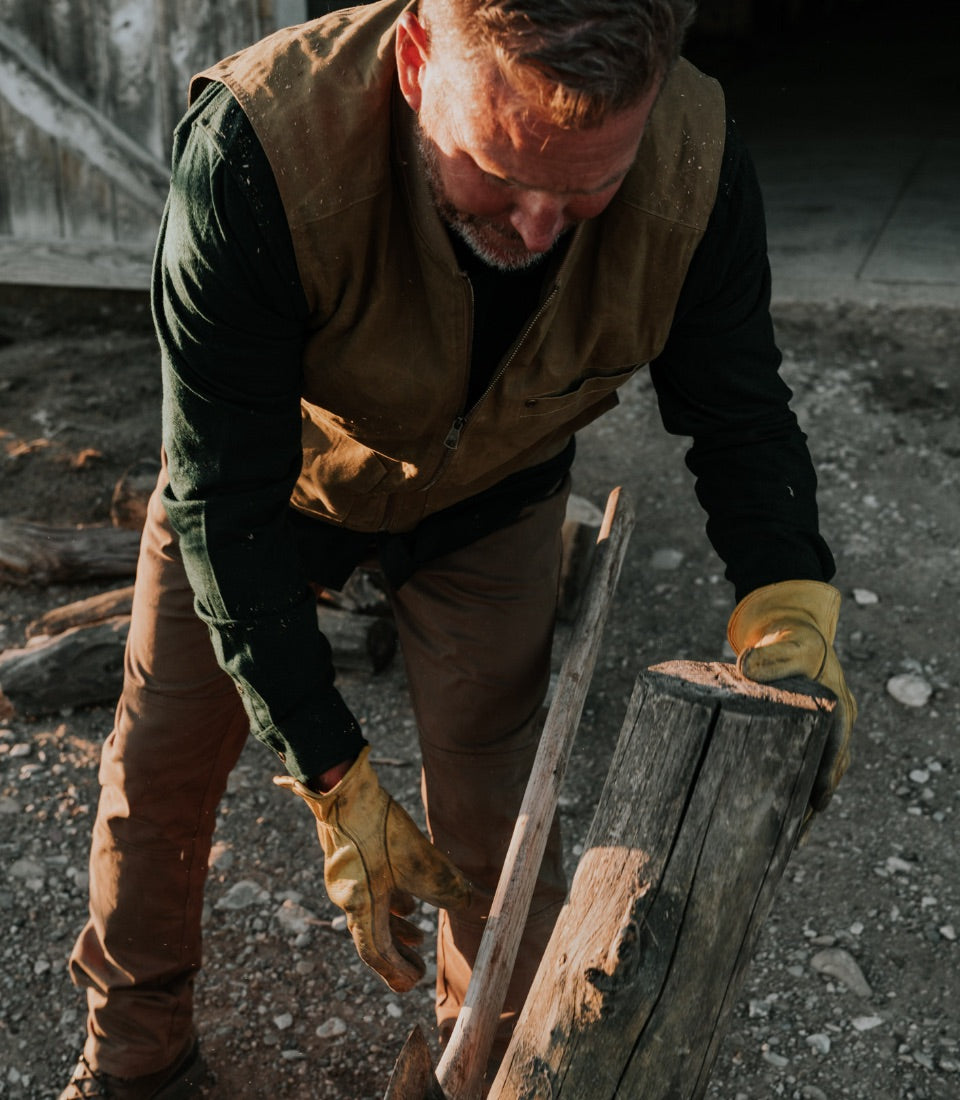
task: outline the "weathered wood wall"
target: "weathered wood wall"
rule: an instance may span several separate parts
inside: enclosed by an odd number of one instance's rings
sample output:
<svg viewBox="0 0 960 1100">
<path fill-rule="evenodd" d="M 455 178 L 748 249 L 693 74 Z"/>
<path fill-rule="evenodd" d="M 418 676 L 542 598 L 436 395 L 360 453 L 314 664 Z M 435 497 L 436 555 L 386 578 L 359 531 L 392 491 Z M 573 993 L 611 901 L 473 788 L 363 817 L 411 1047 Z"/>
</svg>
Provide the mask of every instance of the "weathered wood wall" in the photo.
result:
<svg viewBox="0 0 960 1100">
<path fill-rule="evenodd" d="M 187 83 L 193 72 L 278 28 L 349 5 L 350 0 L 0 0 L 0 283 L 145 289 L 168 177 L 167 163 L 172 130 L 184 108 Z M 740 37 L 764 25 L 793 26 L 805 11 L 848 4 L 855 0 L 701 0 L 696 28 L 709 37 Z"/>
<path fill-rule="evenodd" d="M 184 108 L 187 84 L 193 72 L 278 28 L 307 18 L 306 0 L 0 0 L 0 282 L 142 288 L 148 285 L 150 259 L 167 186 L 171 133 Z"/>
</svg>

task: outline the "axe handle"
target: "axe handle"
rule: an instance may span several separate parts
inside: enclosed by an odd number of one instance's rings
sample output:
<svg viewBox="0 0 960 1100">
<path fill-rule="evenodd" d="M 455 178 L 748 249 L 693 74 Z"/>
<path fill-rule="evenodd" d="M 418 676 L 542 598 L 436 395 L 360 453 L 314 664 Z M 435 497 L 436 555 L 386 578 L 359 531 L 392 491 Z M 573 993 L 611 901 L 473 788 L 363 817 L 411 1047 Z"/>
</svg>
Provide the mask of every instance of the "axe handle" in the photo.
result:
<svg viewBox="0 0 960 1100">
<path fill-rule="evenodd" d="M 617 487 L 609 495 L 590 574 L 533 765 L 461 1011 L 437 1069 L 438 1080 L 448 1100 L 474 1100 L 479 1096 L 486 1064 L 491 1049 L 553 819 L 566 766 L 587 695 L 603 631 L 623 562 L 626 546 L 636 518 L 630 500 Z"/>
</svg>

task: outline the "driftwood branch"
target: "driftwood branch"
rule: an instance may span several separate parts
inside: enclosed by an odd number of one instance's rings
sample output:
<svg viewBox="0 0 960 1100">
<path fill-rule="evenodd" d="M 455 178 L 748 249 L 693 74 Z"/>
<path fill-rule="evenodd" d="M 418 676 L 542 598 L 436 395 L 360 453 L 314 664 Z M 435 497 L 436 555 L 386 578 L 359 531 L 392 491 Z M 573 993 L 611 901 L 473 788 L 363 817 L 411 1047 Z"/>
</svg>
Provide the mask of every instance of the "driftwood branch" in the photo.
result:
<svg viewBox="0 0 960 1100">
<path fill-rule="evenodd" d="M 49 610 L 28 624 L 25 631 L 27 639 L 56 636 L 74 627 L 87 627 L 118 617 L 130 615 L 133 601 L 134 586 L 129 586 L 105 592 Z"/>
<path fill-rule="evenodd" d="M 122 686 L 122 651 L 133 603 L 132 584 L 47 611 L 27 627 L 27 648 L 0 652 L 0 689 L 7 698 L 5 706 L 36 714 L 54 713 L 62 708 L 112 702 Z M 156 483 L 158 464 L 146 458 L 130 467 L 114 487 L 111 508 L 112 525 L 57 527 L 22 520 L 0 519 L 0 583 L 41 586 L 134 577 L 148 500 Z M 331 645 L 335 665 L 340 669 L 378 673 L 388 666 L 396 654 L 397 635 L 382 577 L 367 570 L 357 570 L 341 592 L 318 591 L 318 623 Z M 563 561 L 558 618 L 569 621 L 578 609 L 594 552 L 602 514 L 591 503 L 574 495 L 569 504 L 563 532 Z"/>
<path fill-rule="evenodd" d="M 0 519 L 0 582 L 22 586 L 130 577 L 134 575 L 138 556 L 140 536 L 139 532 L 103 525 L 68 527 L 58 527 L 13 519 Z"/>
<path fill-rule="evenodd" d="M 109 703 L 118 697 L 122 684 L 123 650 L 129 628 L 133 588 L 128 587 L 53 609 L 30 624 L 27 631 L 32 643 L 24 648 L 0 652 L 0 691 L 18 711 L 34 715 L 52 714 L 64 708 Z M 388 666 L 393 659 L 397 644 L 396 628 L 391 620 L 318 606 L 318 624 L 332 646 L 334 664 L 340 669 L 378 673 Z"/>
<path fill-rule="evenodd" d="M 129 626 L 129 617 L 120 617 L 92 626 L 71 628 L 54 637 L 23 649 L 6 651 L 0 655 L 0 689 L 20 713 L 38 716 L 57 712 L 64 708 L 92 705 L 116 700 L 122 683 L 123 653 Z"/>
</svg>

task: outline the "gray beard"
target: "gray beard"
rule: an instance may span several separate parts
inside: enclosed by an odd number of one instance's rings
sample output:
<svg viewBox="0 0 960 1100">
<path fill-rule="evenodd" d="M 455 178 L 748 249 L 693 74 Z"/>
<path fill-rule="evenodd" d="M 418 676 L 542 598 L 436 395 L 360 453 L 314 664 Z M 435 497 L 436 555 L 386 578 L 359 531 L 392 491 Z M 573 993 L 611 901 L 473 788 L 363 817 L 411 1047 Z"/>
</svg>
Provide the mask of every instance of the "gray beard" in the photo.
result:
<svg viewBox="0 0 960 1100">
<path fill-rule="evenodd" d="M 439 168 L 439 157 L 434 143 L 426 136 L 418 122 L 417 137 L 421 163 L 434 205 L 440 218 L 467 246 L 474 255 L 486 265 L 505 272 L 515 272 L 525 270 L 540 262 L 547 253 L 534 253 L 526 250 L 519 234 L 504 234 L 504 239 L 520 245 L 523 251 L 512 252 L 505 255 L 495 250 L 488 241 L 489 234 L 499 235 L 499 228 L 472 215 L 464 214 L 456 209 L 444 196 Z"/>
</svg>

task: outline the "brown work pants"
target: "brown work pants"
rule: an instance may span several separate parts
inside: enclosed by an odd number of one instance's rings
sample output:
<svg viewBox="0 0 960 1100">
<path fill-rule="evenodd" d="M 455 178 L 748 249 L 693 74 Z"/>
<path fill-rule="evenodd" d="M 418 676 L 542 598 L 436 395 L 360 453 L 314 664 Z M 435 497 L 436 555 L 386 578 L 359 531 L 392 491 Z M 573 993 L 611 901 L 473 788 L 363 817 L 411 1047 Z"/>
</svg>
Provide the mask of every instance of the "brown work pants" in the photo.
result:
<svg viewBox="0 0 960 1100">
<path fill-rule="evenodd" d="M 152 498 L 141 547 L 122 693 L 113 730 L 104 745 L 100 771 L 101 793 L 90 856 L 90 915 L 70 958 L 72 979 L 88 993 L 88 1034 L 85 1053 L 92 1065 L 117 1076 L 138 1076 L 162 1069 L 173 1061 L 193 1039 L 192 998 L 194 976 L 201 966 L 201 916 L 204 885 L 217 806 L 248 734 L 248 721 L 233 683 L 217 665 L 207 628 L 197 617 L 176 542 L 157 491 Z M 420 736 L 424 798 L 431 835 L 481 890 L 477 903 L 466 914 L 440 914 L 436 1010 L 441 1027 L 449 1027 L 459 1010 L 539 735 L 539 713 L 547 685 L 566 490 L 524 512 L 516 523 L 429 564 L 391 595 Z M 555 824 L 508 997 L 502 1033 L 519 1010 L 565 894 L 559 833 Z"/>
</svg>

